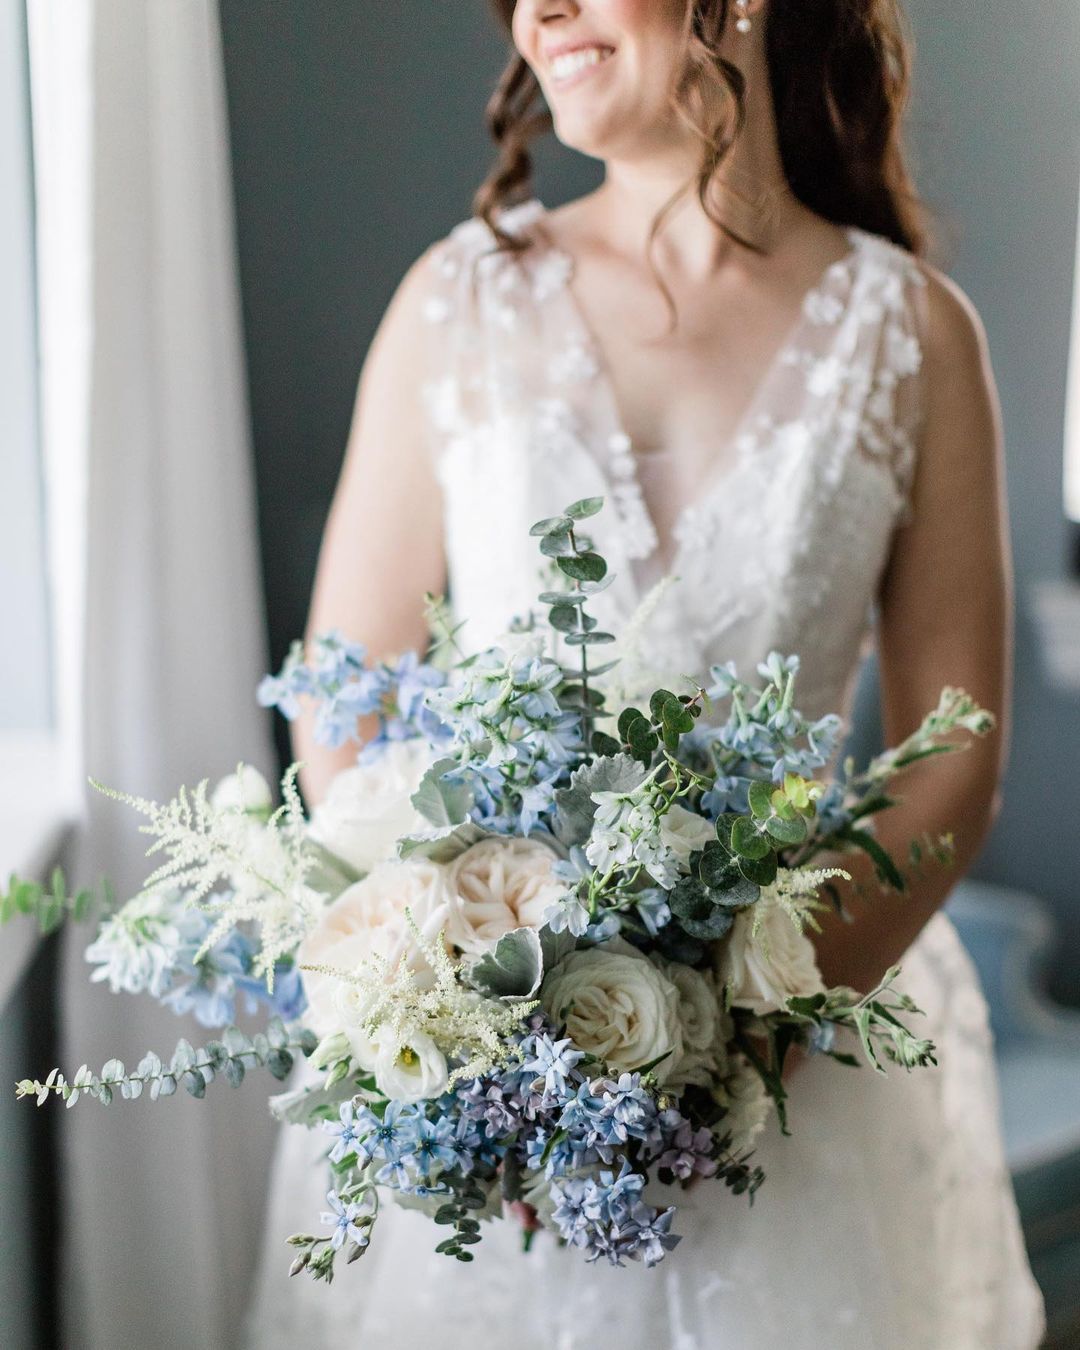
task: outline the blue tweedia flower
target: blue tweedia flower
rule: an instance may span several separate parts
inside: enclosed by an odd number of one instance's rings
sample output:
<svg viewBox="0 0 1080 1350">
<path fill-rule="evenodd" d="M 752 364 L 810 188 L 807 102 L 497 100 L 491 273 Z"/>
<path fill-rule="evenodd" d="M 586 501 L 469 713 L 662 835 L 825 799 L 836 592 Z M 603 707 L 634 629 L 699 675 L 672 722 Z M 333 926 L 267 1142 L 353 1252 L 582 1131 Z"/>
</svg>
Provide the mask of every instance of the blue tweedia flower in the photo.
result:
<svg viewBox="0 0 1080 1350">
<path fill-rule="evenodd" d="M 332 1190 L 327 1194 L 327 1201 L 331 1207 L 330 1211 L 320 1214 L 320 1222 L 334 1229 L 330 1242 L 332 1247 L 336 1250 L 340 1249 L 348 1238 L 365 1247 L 369 1241 L 368 1229 L 370 1222 L 360 1226 L 358 1220 L 370 1220 L 370 1216 L 362 1203 L 353 1202 L 346 1205 L 341 1200 L 336 1192 Z"/>
<path fill-rule="evenodd" d="M 643 1261 L 648 1267 L 656 1264 L 681 1240 L 670 1231 L 675 1211 L 673 1206 L 661 1213 L 641 1199 L 645 1178 L 624 1161 L 618 1176 L 606 1169 L 595 1175 L 554 1180 L 551 1185 L 556 1204 L 553 1220 L 566 1241 L 584 1251 L 589 1262 L 605 1257 L 612 1265 L 622 1266 L 625 1259 Z"/>
<path fill-rule="evenodd" d="M 411 1155 L 416 1142 L 419 1119 L 418 1107 L 407 1105 L 399 1101 L 389 1101 L 380 1117 L 366 1107 L 357 1118 L 358 1133 L 362 1134 L 360 1154 L 366 1162 L 378 1157 L 393 1165 L 399 1163 L 405 1155 Z"/>
<path fill-rule="evenodd" d="M 363 1128 L 358 1122 L 352 1101 L 343 1103 L 340 1108 L 338 1121 L 323 1121 L 323 1128 L 326 1132 L 337 1135 L 338 1139 L 329 1154 L 330 1162 L 339 1163 L 352 1154 L 359 1154 L 367 1137 Z"/>
<path fill-rule="evenodd" d="M 416 1122 L 415 1138 L 411 1151 L 420 1175 L 427 1179 L 438 1163 L 448 1169 L 453 1169 L 461 1159 L 455 1135 L 455 1125 L 453 1121 L 444 1117 L 437 1122 L 421 1117 Z"/>
<path fill-rule="evenodd" d="M 713 1155 L 715 1148 L 715 1141 L 710 1131 L 704 1127 L 695 1131 L 691 1123 L 676 1110 L 669 1110 L 661 1114 L 661 1151 L 655 1160 L 659 1168 L 671 1172 L 678 1180 L 686 1180 L 695 1175 L 704 1176 L 715 1175 L 718 1165 Z"/>
<path fill-rule="evenodd" d="M 565 1094 L 567 1087 L 567 1076 L 584 1057 L 584 1053 L 573 1048 L 571 1040 L 567 1038 L 555 1042 L 544 1032 L 532 1039 L 532 1056 L 522 1064 L 522 1070 L 543 1076 L 547 1093 Z"/>
</svg>

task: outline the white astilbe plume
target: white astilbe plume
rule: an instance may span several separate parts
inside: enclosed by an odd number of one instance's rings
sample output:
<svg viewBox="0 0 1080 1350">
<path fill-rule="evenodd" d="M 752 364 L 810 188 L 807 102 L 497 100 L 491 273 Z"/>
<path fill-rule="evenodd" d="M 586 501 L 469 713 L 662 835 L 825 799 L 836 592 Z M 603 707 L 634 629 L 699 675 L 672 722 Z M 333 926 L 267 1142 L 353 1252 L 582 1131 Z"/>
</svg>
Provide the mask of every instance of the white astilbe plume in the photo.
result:
<svg viewBox="0 0 1080 1350">
<path fill-rule="evenodd" d="M 851 881 L 851 874 L 840 867 L 787 869 L 779 867 L 774 882 L 763 888 L 755 908 L 752 935 L 755 942 L 764 942 L 763 924 L 767 905 L 770 901 L 783 908 L 797 927 L 802 930 L 809 926 L 818 932 L 822 931 L 814 913 L 828 907 L 819 897 L 820 888 L 827 880 L 839 876 Z"/>
<path fill-rule="evenodd" d="M 305 841 L 305 819 L 295 783 L 299 765 L 292 765 L 281 780 L 283 803 L 264 823 L 237 806 L 215 807 L 208 798 L 205 778 L 191 791 L 182 786 L 174 798 L 163 805 L 111 789 L 91 779 L 92 785 L 108 797 L 126 803 L 148 819 L 139 831 L 155 837 L 146 854 L 165 853 L 168 859 L 144 882 L 144 892 L 168 884 L 184 889 L 188 903 L 219 914 L 195 957 L 196 962 L 241 922 L 252 921 L 259 929 L 260 947 L 255 959 L 255 973 L 266 978 L 271 991 L 275 962 L 292 951 L 316 921 L 324 900 L 305 880 L 314 860 Z M 223 882 L 229 890 L 214 891 Z"/>
<path fill-rule="evenodd" d="M 369 1038 L 378 1035 L 380 1046 L 392 1045 L 394 1058 L 420 1034 L 428 1036 L 445 1056 L 465 1061 L 450 1074 L 449 1085 L 483 1075 L 508 1062 L 514 1051 L 508 1040 L 524 1018 L 538 1006 L 538 1001 L 507 1003 L 489 999 L 462 984 L 459 978 L 460 965 L 449 958 L 442 932 L 429 941 L 423 937 L 409 910 L 405 910 L 413 945 L 428 969 L 415 960 L 390 960 L 374 954 L 352 971 L 325 965 L 303 965 L 301 969 L 338 978 L 356 990 L 351 1003 L 357 1011 L 357 1024 Z"/>
</svg>

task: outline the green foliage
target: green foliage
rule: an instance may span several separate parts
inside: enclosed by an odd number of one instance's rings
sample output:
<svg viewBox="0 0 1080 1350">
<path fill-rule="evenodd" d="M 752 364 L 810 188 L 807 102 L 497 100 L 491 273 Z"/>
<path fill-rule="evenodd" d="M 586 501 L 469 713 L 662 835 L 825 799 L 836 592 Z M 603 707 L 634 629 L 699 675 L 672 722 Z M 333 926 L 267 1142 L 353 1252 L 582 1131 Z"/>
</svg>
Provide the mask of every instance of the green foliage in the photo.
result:
<svg viewBox="0 0 1080 1350">
<path fill-rule="evenodd" d="M 526 927 L 513 930 L 502 935 L 492 950 L 486 952 L 469 966 L 466 979 L 476 989 L 487 997 L 511 1000 L 531 998 L 540 986 L 544 970 L 544 959 L 540 937 L 535 929 Z"/>
<path fill-rule="evenodd" d="M 55 867 L 52 873 L 48 885 L 11 875 L 6 891 L 0 892 L 0 928 L 19 916 L 26 916 L 37 922 L 42 934 L 48 934 L 55 930 L 68 918 L 80 923 L 111 909 L 114 904 L 114 897 L 108 882 L 103 878 L 95 889 L 83 888 L 73 893 L 69 892 L 63 868 Z"/>
<path fill-rule="evenodd" d="M 134 1100 L 147 1090 L 152 1100 L 173 1095 L 181 1085 L 195 1098 L 204 1097 L 207 1086 L 220 1074 L 233 1088 L 239 1086 L 250 1067 L 265 1067 L 277 1080 L 283 1080 L 291 1069 L 297 1053 L 311 1055 L 318 1040 L 308 1029 L 291 1033 L 277 1017 L 268 1024 L 267 1031 L 250 1037 L 238 1028 L 230 1027 L 203 1048 L 195 1048 L 185 1039 L 180 1040 L 170 1060 L 166 1064 L 152 1051 L 145 1055 L 134 1072 L 128 1073 L 121 1061 L 112 1058 L 95 1075 L 84 1064 L 69 1083 L 58 1069 L 53 1069 L 44 1082 L 24 1079 L 17 1084 L 16 1097 L 35 1096 L 40 1107 L 51 1095 L 61 1096 L 69 1109 L 83 1096 L 92 1096 L 104 1105 L 110 1105 L 118 1091 L 124 1100 Z"/>
</svg>

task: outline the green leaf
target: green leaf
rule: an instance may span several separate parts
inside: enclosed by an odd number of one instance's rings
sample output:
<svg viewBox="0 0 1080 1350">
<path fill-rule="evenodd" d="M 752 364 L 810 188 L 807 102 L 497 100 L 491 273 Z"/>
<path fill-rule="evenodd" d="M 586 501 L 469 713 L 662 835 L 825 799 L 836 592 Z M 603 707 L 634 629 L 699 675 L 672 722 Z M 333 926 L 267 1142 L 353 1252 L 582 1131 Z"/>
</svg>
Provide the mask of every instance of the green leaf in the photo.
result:
<svg viewBox="0 0 1080 1350">
<path fill-rule="evenodd" d="M 767 840 L 758 830 L 753 820 L 747 817 L 740 817 L 732 827 L 731 844 L 732 850 L 742 858 L 758 862 L 772 851 Z"/>
<path fill-rule="evenodd" d="M 597 791 L 629 792 L 640 784 L 645 775 L 641 766 L 627 754 L 621 753 L 603 757 L 581 766 L 572 773 L 569 786 L 556 790 L 556 834 L 560 841 L 567 846 L 584 843 L 588 838 L 597 807 L 590 794 Z"/>
<path fill-rule="evenodd" d="M 870 856 L 874 863 L 878 876 L 898 891 L 902 892 L 906 890 L 906 881 L 888 852 L 873 835 L 866 831 L 850 827 L 838 832 L 838 837 L 854 844 Z"/>
<path fill-rule="evenodd" d="M 540 543 L 540 552 L 546 556 L 556 558 L 560 565 L 564 559 L 576 557 L 574 545 L 568 534 L 545 534 Z"/>
<path fill-rule="evenodd" d="M 781 844 L 792 845 L 802 842 L 807 836 L 807 824 L 804 817 L 794 814 L 790 820 L 775 816 L 766 821 L 765 828 L 772 837 L 778 840 Z"/>
<path fill-rule="evenodd" d="M 603 579 L 607 572 L 607 564 L 601 556 L 594 552 L 585 552 L 571 556 L 557 556 L 557 565 L 566 575 L 577 581 L 597 582 Z"/>
<path fill-rule="evenodd" d="M 709 840 L 703 849 L 698 867 L 698 872 L 703 882 L 710 887 L 721 885 L 728 876 L 732 858 L 730 851 L 720 840 Z"/>
<path fill-rule="evenodd" d="M 578 500 L 566 508 L 565 515 L 575 520 L 586 519 L 599 513 L 604 503 L 603 497 L 592 497 Z"/>
<path fill-rule="evenodd" d="M 729 910 L 718 908 L 706 917 L 701 919 L 690 918 L 681 920 L 682 927 L 693 937 L 703 941 L 715 941 L 727 935 L 734 923 L 734 916 Z"/>
<path fill-rule="evenodd" d="M 616 639 L 612 633 L 596 631 L 584 633 L 572 633 L 566 637 L 567 644 L 571 646 L 583 646 L 613 643 Z"/>
<path fill-rule="evenodd" d="M 762 780 L 753 780 L 750 785 L 748 792 L 749 805 L 752 813 L 757 819 L 765 819 L 772 814 L 771 794 L 773 785 Z"/>
<path fill-rule="evenodd" d="M 622 746 L 619 740 L 601 731 L 594 731 L 591 738 L 591 749 L 595 755 L 609 757 L 620 753 Z"/>
<path fill-rule="evenodd" d="M 487 997 L 511 1000 L 528 999 L 537 991 L 543 975 L 544 965 L 540 937 L 534 928 L 522 927 L 503 934 L 494 947 L 472 963 L 468 970 L 467 979 L 472 986 Z"/>
<path fill-rule="evenodd" d="M 748 881 L 759 887 L 765 887 L 770 885 L 775 881 L 778 869 L 777 854 L 770 849 L 764 857 L 758 860 L 739 858 L 737 864 L 740 874 Z"/>
<path fill-rule="evenodd" d="M 410 798 L 412 804 L 421 815 L 437 827 L 454 827 L 466 822 L 472 802 L 472 792 L 464 784 L 450 782 L 443 776 L 458 766 L 453 758 L 444 758 L 435 762 L 424 774 L 417 789 Z"/>
<path fill-rule="evenodd" d="M 578 611 L 574 606 L 562 603 L 558 603 L 551 609 L 548 617 L 550 625 L 557 630 L 566 633 L 575 633 L 578 628 Z"/>
<path fill-rule="evenodd" d="M 529 532 L 531 537 L 544 536 L 559 533 L 567 534 L 572 528 L 573 522 L 566 513 L 561 516 L 546 518 L 532 525 Z"/>
<path fill-rule="evenodd" d="M 398 856 L 403 859 L 415 856 L 426 857 L 437 863 L 446 864 L 452 861 L 474 844 L 488 837 L 489 833 L 470 820 L 462 824 L 445 828 L 421 835 L 409 835 L 398 841 Z"/>
</svg>

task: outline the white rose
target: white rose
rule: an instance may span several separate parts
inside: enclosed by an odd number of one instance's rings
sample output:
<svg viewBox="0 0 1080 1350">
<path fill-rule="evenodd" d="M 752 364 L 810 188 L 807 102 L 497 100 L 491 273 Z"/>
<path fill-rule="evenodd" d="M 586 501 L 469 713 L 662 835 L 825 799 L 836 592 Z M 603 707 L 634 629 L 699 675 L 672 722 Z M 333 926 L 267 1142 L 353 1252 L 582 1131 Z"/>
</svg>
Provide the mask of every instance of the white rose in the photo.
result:
<svg viewBox="0 0 1080 1350">
<path fill-rule="evenodd" d="M 485 953 L 503 934 L 521 927 L 541 928 L 546 911 L 566 892 L 566 885 L 551 874 L 557 858 L 550 848 L 536 840 L 517 838 L 487 838 L 469 848 L 447 867 L 447 883 L 450 894 L 450 919 L 447 926 L 447 941 L 469 954 Z"/>
<path fill-rule="evenodd" d="M 692 852 L 704 849 L 705 845 L 717 837 L 714 823 L 676 803 L 660 818 L 660 834 L 663 843 L 676 857 L 683 870 L 689 870 L 689 860 Z"/>
<path fill-rule="evenodd" d="M 439 1096 L 446 1089 L 449 1075 L 446 1059 L 430 1037 L 419 1031 L 410 1037 L 407 1045 L 401 1046 L 392 1038 L 375 1036 L 376 1051 L 372 1067 L 379 1088 L 388 1098 L 405 1102 L 414 1102 Z"/>
<path fill-rule="evenodd" d="M 274 799 L 267 781 L 259 771 L 248 765 L 241 765 L 240 772 L 228 775 L 219 781 L 211 794 L 210 805 L 218 810 L 235 809 L 266 818 L 271 813 Z"/>
<path fill-rule="evenodd" d="M 789 998 L 810 996 L 824 989 L 813 944 L 783 906 L 765 890 L 756 904 L 738 914 L 731 931 L 720 947 L 717 960 L 717 972 L 721 986 L 730 989 L 730 1005 L 746 1008 L 760 1016 L 784 1008 Z"/>
<path fill-rule="evenodd" d="M 677 1091 L 691 1082 L 707 1086 L 716 1072 L 725 1072 L 727 1059 L 725 1040 L 715 980 L 711 972 L 702 973 L 688 966 L 655 955 L 650 958 L 678 990 L 678 1013 L 684 1053 L 666 1077 L 666 1085 Z"/>
<path fill-rule="evenodd" d="M 647 957 L 618 937 L 595 948 L 571 953 L 546 977 L 541 988 L 541 1003 L 556 1022 L 561 1023 L 577 1048 L 596 1055 L 616 1070 L 634 1070 L 658 1059 L 653 1072 L 662 1084 L 674 1070 L 684 1052 L 679 1020 L 679 989 Z"/>
<path fill-rule="evenodd" d="M 394 855 L 399 837 L 428 830 L 432 827 L 414 808 L 410 799 L 433 760 L 431 749 L 423 740 L 413 739 L 389 743 L 377 760 L 345 769 L 334 777 L 324 800 L 315 807 L 308 829 L 309 836 L 360 873 L 368 872 L 378 863 Z"/>
<path fill-rule="evenodd" d="M 733 1061 L 731 1072 L 715 1095 L 718 1101 L 727 1108 L 727 1113 L 715 1128 L 718 1135 L 732 1134 L 727 1151 L 737 1156 L 751 1149 L 765 1127 L 773 1102 L 759 1075 L 746 1058 L 738 1055 Z"/>
<path fill-rule="evenodd" d="M 322 965 L 350 972 L 376 954 L 392 962 L 403 956 L 421 970 L 424 962 L 416 951 L 405 916 L 407 907 L 421 933 L 428 939 L 434 938 L 447 919 L 447 893 L 443 868 L 425 858 L 404 861 L 392 860 L 377 865 L 367 877 L 348 888 L 324 910 L 317 925 L 305 938 L 298 951 L 299 965 Z M 334 976 L 304 970 L 303 979 L 309 1006 L 305 1021 L 321 1038 L 345 1029 L 361 1062 L 365 1061 L 360 1030 L 364 1010 L 358 1006 L 356 987 Z"/>
</svg>

